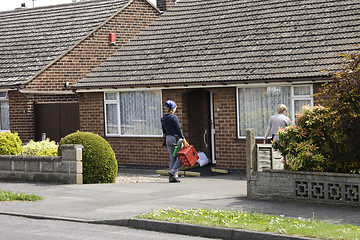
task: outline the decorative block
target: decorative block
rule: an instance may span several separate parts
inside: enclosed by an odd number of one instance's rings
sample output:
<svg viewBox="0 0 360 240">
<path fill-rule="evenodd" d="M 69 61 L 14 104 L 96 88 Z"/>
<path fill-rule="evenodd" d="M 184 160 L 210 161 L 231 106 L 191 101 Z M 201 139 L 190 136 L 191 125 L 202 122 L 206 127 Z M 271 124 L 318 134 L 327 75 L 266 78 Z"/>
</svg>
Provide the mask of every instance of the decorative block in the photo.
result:
<svg viewBox="0 0 360 240">
<path fill-rule="evenodd" d="M 342 200 L 342 196 L 341 189 L 342 185 L 337 183 L 328 183 L 328 199 L 331 200 Z"/>
<path fill-rule="evenodd" d="M 309 183 L 306 181 L 295 181 L 295 196 L 298 197 L 304 197 L 308 198 L 309 196 Z"/>
<path fill-rule="evenodd" d="M 359 185 L 343 185 L 345 186 L 344 195 L 344 200 L 347 201 L 356 202 L 360 202 L 359 197 Z"/>
<path fill-rule="evenodd" d="M 311 182 L 311 194 L 310 198 L 315 199 L 325 199 L 325 183 L 317 182 Z"/>
</svg>

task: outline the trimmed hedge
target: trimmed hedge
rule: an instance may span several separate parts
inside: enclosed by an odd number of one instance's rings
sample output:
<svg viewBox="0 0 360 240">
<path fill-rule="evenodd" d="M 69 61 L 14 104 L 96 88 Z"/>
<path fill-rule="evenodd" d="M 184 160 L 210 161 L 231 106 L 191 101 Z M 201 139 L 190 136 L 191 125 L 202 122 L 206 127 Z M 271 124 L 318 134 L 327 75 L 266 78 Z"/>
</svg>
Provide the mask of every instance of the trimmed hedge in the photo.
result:
<svg viewBox="0 0 360 240">
<path fill-rule="evenodd" d="M 83 181 L 85 184 L 98 183 L 115 183 L 118 169 L 117 161 L 113 150 L 110 145 L 105 139 L 98 135 L 93 133 L 77 131 L 77 132 L 68 135 L 60 141 L 59 146 L 59 156 L 60 154 L 60 146 L 64 144 L 79 144 L 83 145 L 83 161 L 82 159 L 83 167 Z"/>
<path fill-rule="evenodd" d="M 18 133 L 6 132 L 0 132 L 0 155 L 16 155 L 22 152 L 22 142 L 18 135 Z"/>
<path fill-rule="evenodd" d="M 35 156 L 58 156 L 58 145 L 54 142 L 56 141 L 50 141 L 49 137 L 45 140 L 36 142 L 32 140 L 30 140 L 27 144 L 23 146 L 23 150 L 21 153 L 21 155 Z"/>
</svg>

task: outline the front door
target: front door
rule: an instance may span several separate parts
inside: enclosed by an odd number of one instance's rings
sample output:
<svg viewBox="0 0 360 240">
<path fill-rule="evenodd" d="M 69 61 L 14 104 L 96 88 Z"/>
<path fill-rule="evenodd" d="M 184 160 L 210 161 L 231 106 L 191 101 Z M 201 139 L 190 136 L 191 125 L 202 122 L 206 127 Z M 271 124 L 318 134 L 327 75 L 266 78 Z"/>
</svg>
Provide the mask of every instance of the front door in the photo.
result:
<svg viewBox="0 0 360 240">
<path fill-rule="evenodd" d="M 194 146 L 197 152 L 204 152 L 211 163 L 212 158 L 212 154 L 211 119 L 212 113 L 211 115 L 210 92 L 203 89 L 199 89 L 190 92 L 187 94 L 188 112 L 188 117 L 189 135 L 187 138 L 189 143 Z"/>
</svg>

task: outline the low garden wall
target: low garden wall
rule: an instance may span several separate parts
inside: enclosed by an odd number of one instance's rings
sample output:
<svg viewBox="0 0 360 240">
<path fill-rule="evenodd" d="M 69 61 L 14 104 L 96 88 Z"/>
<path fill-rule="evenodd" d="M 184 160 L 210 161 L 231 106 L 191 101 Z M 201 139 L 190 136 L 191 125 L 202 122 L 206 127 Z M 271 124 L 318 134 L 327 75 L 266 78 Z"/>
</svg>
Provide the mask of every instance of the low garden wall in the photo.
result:
<svg viewBox="0 0 360 240">
<path fill-rule="evenodd" d="M 62 145 L 61 148 L 62 156 L 55 157 L 41 156 L 16 156 L 0 155 L 0 180 L 7 181 L 38 182 L 50 182 L 70 184 L 83 184 L 82 167 L 82 145 Z"/>
<path fill-rule="evenodd" d="M 347 205 L 353 205 L 360 206 L 360 174 L 344 174 L 324 172 L 304 172 L 283 170 L 281 165 L 282 157 L 276 151 L 272 149 L 271 144 L 255 144 L 255 134 L 252 128 L 247 131 L 247 194 L 250 199 L 303 201 L 312 202 L 331 203 Z"/>
</svg>

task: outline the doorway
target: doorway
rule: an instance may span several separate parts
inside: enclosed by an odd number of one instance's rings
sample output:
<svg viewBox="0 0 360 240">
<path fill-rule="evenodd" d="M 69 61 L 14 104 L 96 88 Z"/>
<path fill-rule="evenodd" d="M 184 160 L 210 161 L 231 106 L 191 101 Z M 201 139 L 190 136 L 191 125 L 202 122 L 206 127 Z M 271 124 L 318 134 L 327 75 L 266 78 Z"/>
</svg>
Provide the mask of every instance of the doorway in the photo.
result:
<svg viewBox="0 0 360 240">
<path fill-rule="evenodd" d="M 204 89 L 198 89 L 187 93 L 187 99 L 188 119 L 189 133 L 188 137 L 190 144 L 194 145 L 195 149 L 199 152 L 204 152 L 211 163 L 215 163 L 214 142 L 214 133 L 213 128 L 214 128 L 212 119 L 213 117 L 212 110 L 212 96 L 210 92 Z"/>
</svg>

